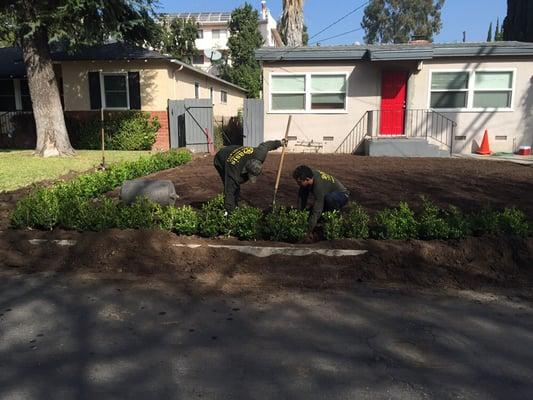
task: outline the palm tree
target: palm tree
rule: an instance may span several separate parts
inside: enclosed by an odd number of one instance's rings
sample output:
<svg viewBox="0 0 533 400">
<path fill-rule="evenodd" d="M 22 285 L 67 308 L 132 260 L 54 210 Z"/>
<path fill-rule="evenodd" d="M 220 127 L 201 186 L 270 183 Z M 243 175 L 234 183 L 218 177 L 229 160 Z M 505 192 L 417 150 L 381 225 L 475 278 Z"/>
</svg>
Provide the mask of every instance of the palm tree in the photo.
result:
<svg viewBox="0 0 533 400">
<path fill-rule="evenodd" d="M 283 0 L 283 11 L 280 23 L 280 33 L 285 42 L 286 46 L 293 46 L 291 47 L 301 46 L 303 42 L 302 39 L 304 23 L 303 12 L 303 6 L 304 0 Z"/>
</svg>

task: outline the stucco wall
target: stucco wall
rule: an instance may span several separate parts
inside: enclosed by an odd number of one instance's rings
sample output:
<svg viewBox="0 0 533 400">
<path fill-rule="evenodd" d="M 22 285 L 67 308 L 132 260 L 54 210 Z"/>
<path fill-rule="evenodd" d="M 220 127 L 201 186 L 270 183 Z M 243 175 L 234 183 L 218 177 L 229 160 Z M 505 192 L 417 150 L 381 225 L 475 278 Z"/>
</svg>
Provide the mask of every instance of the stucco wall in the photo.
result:
<svg viewBox="0 0 533 400">
<path fill-rule="evenodd" d="M 519 146 L 533 144 L 533 59 L 503 59 L 499 58 L 486 62 L 479 59 L 470 59 L 444 60 L 424 62 L 423 69 L 410 80 L 411 85 L 409 103 L 410 108 L 429 108 L 429 98 L 430 71 L 447 70 L 515 69 L 515 87 L 512 102 L 512 111 L 487 111 L 481 112 L 467 111 L 442 113 L 457 123 L 455 136 L 466 136 L 466 140 L 454 140 L 454 153 L 470 153 L 478 148 L 483 136 L 485 129 L 488 129 L 491 150 L 495 152 L 511 152 Z M 496 136 L 507 136 L 506 140 L 496 140 Z"/>
<path fill-rule="evenodd" d="M 178 99 L 195 98 L 195 82 L 200 83 L 200 98 L 205 99 L 210 98 L 210 87 L 214 88 L 213 101 L 213 113 L 215 117 L 231 117 L 236 116 L 239 110 L 243 108 L 243 102 L 245 97 L 245 93 L 218 81 L 205 76 L 196 74 L 186 69 L 180 71 L 179 66 L 175 73 L 175 88 L 171 98 Z M 226 104 L 221 102 L 221 90 L 225 90 L 228 94 Z"/>
<path fill-rule="evenodd" d="M 270 111 L 270 73 L 330 72 L 335 73 L 348 73 L 347 102 L 347 111 L 333 114 L 316 111 L 310 113 L 293 113 L 292 122 L 289 134 L 297 139 L 289 141 L 288 151 L 305 151 L 313 151 L 314 147 L 307 147 L 300 144 L 319 142 L 323 144 L 322 152 L 333 152 L 352 129 L 356 123 L 366 111 L 379 108 L 380 78 L 380 72 L 368 63 L 358 62 L 331 65 L 323 63 L 319 64 L 292 64 L 284 63 L 281 69 L 275 64 L 264 64 L 263 74 L 264 84 L 265 118 L 265 140 L 279 139 L 284 135 L 289 113 L 274 113 Z M 333 141 L 324 141 L 325 136 L 333 137 Z"/>
<path fill-rule="evenodd" d="M 170 96 L 171 82 L 171 71 L 166 62 L 151 60 L 148 64 L 143 61 L 105 61 L 91 62 L 79 61 L 63 62 L 62 67 L 65 107 L 65 111 L 83 111 L 90 110 L 90 104 L 88 75 L 88 71 L 117 72 L 140 71 L 141 99 L 141 109 L 147 111 L 159 111 L 166 110 L 167 106 L 167 100 Z"/>
<path fill-rule="evenodd" d="M 271 72 L 286 73 L 321 72 L 349 72 L 347 109 L 345 113 L 326 114 L 318 112 L 306 113 L 293 113 L 292 127 L 289 136 L 297 136 L 297 141 L 310 142 L 323 142 L 322 152 L 333 152 L 366 111 L 380 109 L 381 104 L 381 75 L 383 70 L 400 69 L 410 71 L 407 93 L 407 106 L 411 109 L 429 109 L 429 82 L 431 70 L 446 69 L 488 69 L 509 68 L 516 69 L 512 111 L 487 111 L 441 112 L 447 117 L 457 122 L 455 136 L 467 136 L 465 141 L 454 141 L 454 153 L 471 153 L 480 143 L 485 129 L 489 130 L 491 150 L 509 152 L 521 145 L 533 145 L 533 59 L 506 59 L 498 58 L 484 63 L 480 59 L 464 60 L 454 60 L 450 59 L 426 62 L 421 65 L 421 71 L 417 69 L 418 62 L 377 62 L 303 63 L 264 63 L 265 140 L 280 138 L 284 133 L 289 113 L 274 113 L 270 111 L 270 76 Z M 296 141 L 291 141 L 288 149 L 294 151 L 308 151 L 312 149 L 296 145 Z M 334 136 L 334 141 L 324 141 L 324 136 Z M 507 136 L 506 140 L 496 140 L 496 136 Z"/>
</svg>

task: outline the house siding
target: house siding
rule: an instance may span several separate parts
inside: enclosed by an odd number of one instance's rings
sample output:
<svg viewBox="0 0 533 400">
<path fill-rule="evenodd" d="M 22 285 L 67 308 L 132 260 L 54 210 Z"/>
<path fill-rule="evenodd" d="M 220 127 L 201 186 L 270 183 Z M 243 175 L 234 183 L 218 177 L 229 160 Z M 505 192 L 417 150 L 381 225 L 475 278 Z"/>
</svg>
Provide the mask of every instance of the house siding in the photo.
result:
<svg viewBox="0 0 533 400">
<path fill-rule="evenodd" d="M 425 61 L 421 64 L 416 61 L 372 62 L 365 61 L 269 62 L 264 62 L 263 69 L 265 112 L 264 120 L 265 132 L 265 140 L 277 139 L 284 132 L 289 113 L 271 113 L 270 108 L 270 73 L 337 72 L 349 72 L 347 95 L 347 109 L 345 113 L 324 113 L 316 112 L 303 114 L 293 113 L 292 126 L 289 135 L 297 137 L 297 141 L 289 142 L 289 151 L 304 151 L 315 148 L 300 145 L 311 142 L 322 144 L 321 152 L 333 153 L 366 111 L 381 109 L 381 79 L 382 71 L 400 69 L 410 71 L 407 93 L 407 108 L 412 109 L 428 109 L 430 71 L 441 69 L 516 69 L 512 111 L 463 111 L 440 112 L 458 124 L 454 136 L 466 136 L 466 140 L 454 141 L 453 152 L 458 153 L 470 153 L 478 147 L 484 132 L 488 128 L 490 144 L 493 151 L 511 152 L 521 145 L 531 145 L 533 141 L 533 63 L 530 58 L 504 58 L 498 57 L 486 61 L 481 58 L 433 60 Z M 332 141 L 324 141 L 325 136 L 333 137 Z"/>
<path fill-rule="evenodd" d="M 214 89 L 213 109 L 215 118 L 236 116 L 240 109 L 242 109 L 245 93 L 221 82 L 183 68 L 180 71 L 180 66 L 164 61 L 151 60 L 147 61 L 102 61 L 96 62 L 88 61 L 62 62 L 63 83 L 65 102 L 65 111 L 73 114 L 91 113 L 90 106 L 88 71 L 117 72 L 140 71 L 140 79 L 141 110 L 149 112 L 152 117 L 157 116 L 161 126 L 158 133 L 153 149 L 169 149 L 168 99 L 186 99 L 195 97 L 195 82 L 200 82 L 200 98 L 209 98 L 210 94 L 209 89 L 212 85 Z M 226 104 L 222 104 L 220 100 L 220 90 L 228 91 L 228 100 Z"/>
<path fill-rule="evenodd" d="M 440 111 L 439 112 L 457 123 L 455 136 L 466 136 L 465 140 L 458 141 L 454 139 L 453 152 L 467 154 L 477 150 L 486 129 L 488 130 L 490 147 L 493 152 L 512 152 L 522 145 L 533 145 L 533 61 L 526 59 L 497 59 L 487 62 L 480 59 L 462 59 L 425 61 L 421 71 L 411 80 L 414 86 L 410 91 L 412 95 L 409 101 L 409 108 L 428 108 L 430 77 L 430 71 L 447 70 L 459 70 L 504 69 L 515 70 L 513 100 L 513 111 L 458 111 L 454 112 Z M 508 138 L 505 140 L 496 140 L 496 136 Z"/>
<path fill-rule="evenodd" d="M 213 105 L 213 115 L 217 118 L 229 118 L 237 115 L 239 111 L 243 108 L 245 93 L 208 77 L 196 74 L 191 71 L 183 69 L 179 72 L 179 66 L 175 74 L 175 86 L 174 99 L 178 99 L 195 98 L 195 81 L 200 84 L 200 99 L 208 99 L 210 96 L 210 87 L 214 88 Z M 221 103 L 221 89 L 228 93 L 227 103 Z"/>
</svg>

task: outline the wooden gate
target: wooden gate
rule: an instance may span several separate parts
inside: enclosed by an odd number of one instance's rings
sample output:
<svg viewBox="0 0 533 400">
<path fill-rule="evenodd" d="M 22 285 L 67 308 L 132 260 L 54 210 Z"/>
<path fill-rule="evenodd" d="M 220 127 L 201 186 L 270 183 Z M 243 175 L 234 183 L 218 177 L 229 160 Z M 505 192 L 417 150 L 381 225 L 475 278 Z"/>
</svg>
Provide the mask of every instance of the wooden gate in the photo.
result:
<svg viewBox="0 0 533 400">
<path fill-rule="evenodd" d="M 186 99 L 184 100 L 168 100 L 169 115 L 170 143 L 171 148 L 185 147 L 194 152 L 210 152 L 213 141 L 213 108 L 211 99 Z"/>
<path fill-rule="evenodd" d="M 248 146 L 255 147 L 264 141 L 264 103 L 263 99 L 244 99 L 243 122 L 243 136 L 244 134 L 243 142 L 244 146 Z"/>
</svg>

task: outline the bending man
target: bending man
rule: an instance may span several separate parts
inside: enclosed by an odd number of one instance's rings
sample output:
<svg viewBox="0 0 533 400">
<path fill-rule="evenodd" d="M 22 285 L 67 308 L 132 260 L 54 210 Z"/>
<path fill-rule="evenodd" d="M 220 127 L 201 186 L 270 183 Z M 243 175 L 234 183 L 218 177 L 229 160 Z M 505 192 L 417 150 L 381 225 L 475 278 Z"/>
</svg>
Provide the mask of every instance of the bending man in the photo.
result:
<svg viewBox="0 0 533 400">
<path fill-rule="evenodd" d="M 307 166 L 301 165 L 294 170 L 293 177 L 300 188 L 298 194 L 299 209 L 304 210 L 307 205 L 309 194 L 312 193 L 314 198 L 314 203 L 309 220 L 309 234 L 313 231 L 323 211 L 328 211 L 339 210 L 347 204 L 349 197 L 349 193 L 342 183 L 332 176 L 323 172 L 318 170 L 314 170 Z"/>
<path fill-rule="evenodd" d="M 214 165 L 218 172 L 222 180 L 224 186 L 225 208 L 230 213 L 238 204 L 240 193 L 240 185 L 248 181 L 255 183 L 262 170 L 262 165 L 269 151 L 275 150 L 285 144 L 279 140 L 263 142 L 257 147 L 246 147 L 234 145 L 225 147 L 215 154 Z"/>
</svg>

